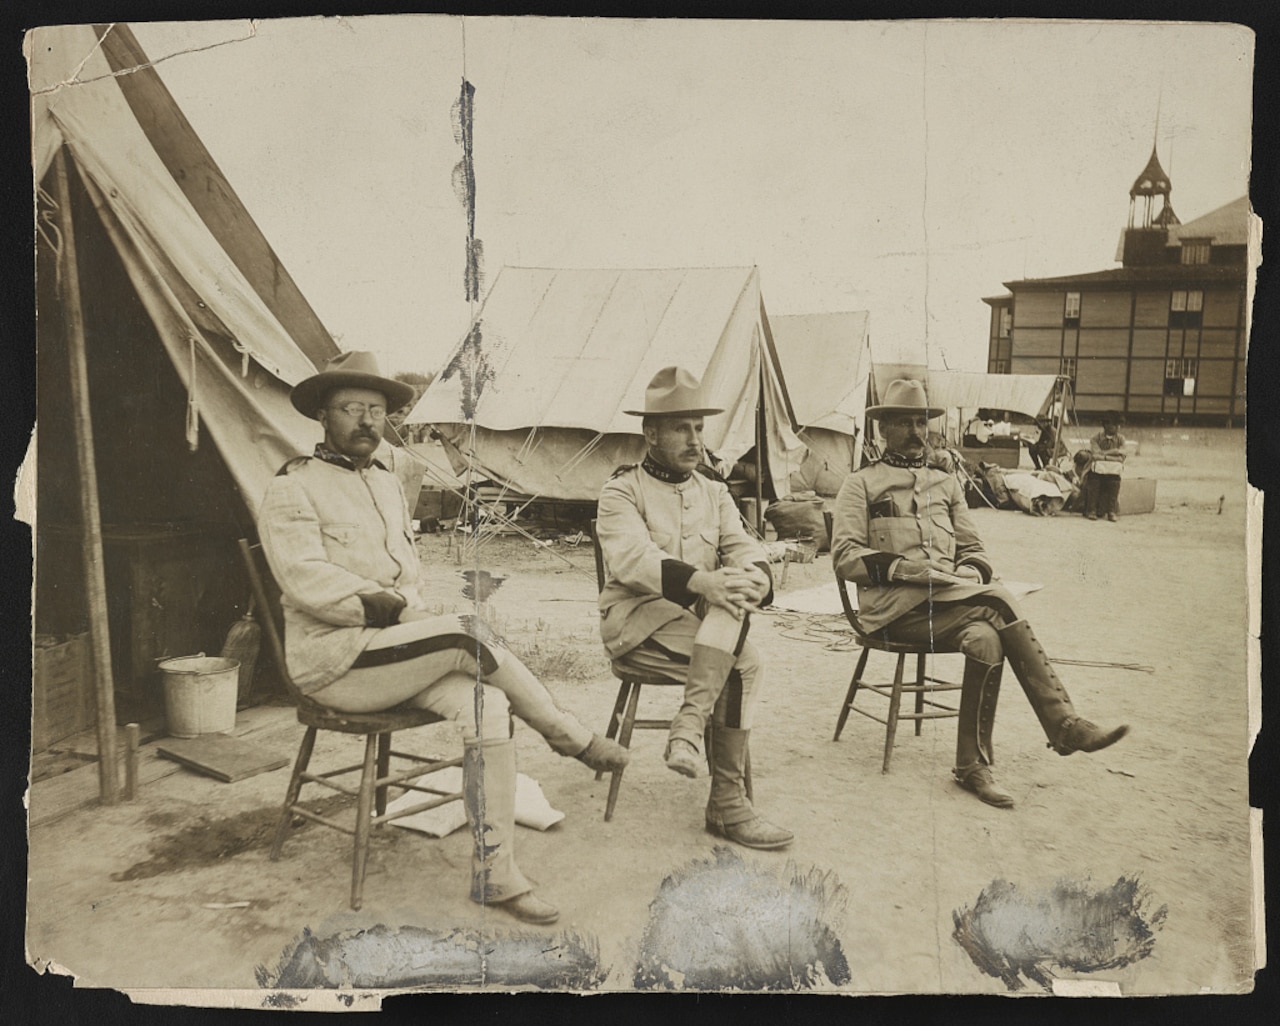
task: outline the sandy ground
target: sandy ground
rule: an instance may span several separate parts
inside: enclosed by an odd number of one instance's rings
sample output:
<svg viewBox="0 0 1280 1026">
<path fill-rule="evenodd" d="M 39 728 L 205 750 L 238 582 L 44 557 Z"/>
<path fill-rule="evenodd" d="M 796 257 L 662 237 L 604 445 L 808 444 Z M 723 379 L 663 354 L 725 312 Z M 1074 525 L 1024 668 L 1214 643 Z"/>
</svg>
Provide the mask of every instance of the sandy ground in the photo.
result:
<svg viewBox="0 0 1280 1026">
<path fill-rule="evenodd" d="M 920 738 L 901 730 L 889 775 L 882 775 L 883 726 L 854 715 L 837 744 L 830 737 L 857 650 L 834 616 L 774 613 L 760 617 L 752 634 L 768 665 L 752 746 L 757 807 L 797 835 L 786 852 L 742 852 L 745 865 L 778 875 L 815 870 L 843 886 L 827 914 L 849 964 L 847 990 L 862 992 L 1008 992 L 1011 985 L 984 971 L 953 936 L 955 918 L 1003 879 L 1034 905 L 1056 885 L 1105 891 L 1123 877 L 1136 882 L 1152 941 L 1145 955 L 1104 967 L 1053 959 L 1055 976 L 1115 981 L 1124 994 L 1235 992 L 1251 986 L 1253 957 L 1247 807 L 1245 506 L 1242 432 L 1147 431 L 1129 473 L 1159 478 L 1158 512 L 1107 524 L 978 509 L 974 518 L 1004 578 L 1044 585 L 1024 601 L 1024 611 L 1053 658 L 1114 665 L 1059 665 L 1080 712 L 1101 723 L 1131 723 L 1131 736 L 1105 753 L 1060 758 L 1050 750 L 1011 673 L 1007 674 L 996 731 L 997 779 L 1018 801 L 1013 812 L 988 808 L 950 783 L 955 727 L 949 720 L 926 725 Z M 313 827 L 297 832 L 277 864 L 267 860 L 270 829 L 287 781 L 287 768 L 229 786 L 181 770 L 147 783 L 134 804 L 83 810 L 32 828 L 28 941 L 31 957 L 58 962 L 91 986 L 255 988 L 255 966 L 272 968 L 305 927 L 317 935 L 375 924 L 507 931 L 515 922 L 466 900 L 469 836 L 464 829 L 440 841 L 390 828 L 375 840 L 362 912 L 348 911 L 348 839 Z M 607 786 L 574 761 L 559 758 L 524 726 L 517 731 L 520 770 L 537 779 L 566 820 L 546 832 L 518 830 L 520 864 L 563 913 L 555 929 L 597 939 L 607 988 L 631 987 L 651 904 L 665 876 L 711 854 L 715 842 L 701 824 L 707 783 L 679 778 L 662 767 L 660 734 L 638 732 L 614 821 L 602 820 Z M 565 706 L 602 731 L 617 688 L 597 643 L 591 550 L 499 537 L 480 549 L 483 566 L 508 578 L 493 600 L 496 618 L 515 648 L 525 650 Z M 432 603 L 464 610 L 457 552 L 442 534 L 422 538 Z M 254 740 L 291 758 L 301 731 L 286 708 L 253 711 Z M 783 595 L 831 580 L 825 554 L 809 565 L 791 564 Z M 405 747 L 441 752 L 456 745 L 448 727 L 437 725 L 405 739 Z M 646 698 L 650 715 L 670 715 L 676 696 L 670 690 Z M 334 757 L 352 741 L 325 737 L 315 759 Z M 943 676 L 959 673 L 959 656 L 942 656 L 934 667 Z M 891 674 L 891 656 L 872 654 L 872 666 Z M 32 796 L 32 819 L 40 819 L 40 786 Z M 248 908 L 206 908 L 248 900 Z"/>
</svg>

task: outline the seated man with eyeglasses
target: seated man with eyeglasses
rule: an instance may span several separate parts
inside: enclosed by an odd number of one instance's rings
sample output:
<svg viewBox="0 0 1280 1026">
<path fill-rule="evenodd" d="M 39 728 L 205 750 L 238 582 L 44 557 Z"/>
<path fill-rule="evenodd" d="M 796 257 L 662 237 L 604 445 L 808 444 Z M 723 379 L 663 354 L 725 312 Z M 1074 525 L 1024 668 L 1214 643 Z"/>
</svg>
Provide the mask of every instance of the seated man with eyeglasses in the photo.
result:
<svg viewBox="0 0 1280 1026">
<path fill-rule="evenodd" d="M 528 723 L 560 754 L 575 757 L 594 770 L 612 771 L 626 765 L 628 752 L 614 742 L 595 736 L 565 711 L 483 620 L 473 615 L 429 616 L 418 593 L 419 563 L 408 506 L 400 482 L 374 455 L 381 441 L 388 409 L 399 409 L 414 398 L 410 385 L 382 377 L 371 353 L 349 352 L 332 359 L 323 371 L 297 384 L 290 397 L 298 412 L 319 421 L 325 436 L 312 455 L 288 460 L 270 484 L 259 513 L 258 527 L 263 549 L 283 594 L 286 658 L 291 679 L 311 700 L 342 712 L 365 713 L 410 704 L 459 722 L 465 731 L 464 798 L 476 843 L 472 861 L 471 900 L 498 905 L 522 921 L 545 924 L 556 921 L 559 911 L 538 897 L 515 863 L 513 844 L 516 771 L 511 713 Z"/>
</svg>

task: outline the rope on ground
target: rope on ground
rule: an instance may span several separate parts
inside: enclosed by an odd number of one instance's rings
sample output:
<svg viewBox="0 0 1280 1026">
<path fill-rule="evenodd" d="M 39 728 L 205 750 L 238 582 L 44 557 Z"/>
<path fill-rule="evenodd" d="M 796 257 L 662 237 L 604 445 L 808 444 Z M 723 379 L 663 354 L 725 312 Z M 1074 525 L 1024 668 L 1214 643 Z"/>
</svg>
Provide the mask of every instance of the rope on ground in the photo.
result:
<svg viewBox="0 0 1280 1026">
<path fill-rule="evenodd" d="M 825 649 L 833 651 L 854 651 L 861 647 L 843 614 L 803 613 L 785 610 L 764 610 L 782 637 L 807 643 L 820 644 Z M 1052 664 L 1129 670 L 1154 674 L 1155 667 L 1142 664 L 1111 661 L 1050 658 Z"/>
<path fill-rule="evenodd" d="M 1110 661 L 1080 660 L 1073 659 L 1051 658 L 1050 662 L 1056 664 L 1089 667 L 1123 669 L 1151 673 L 1155 673 L 1155 667 L 1141 664 Z"/>
<path fill-rule="evenodd" d="M 780 634 L 786 638 L 820 645 L 826 650 L 843 652 L 856 650 L 860 647 L 852 630 L 843 614 L 802 613 L 782 610 L 765 610 L 777 627 Z"/>
</svg>

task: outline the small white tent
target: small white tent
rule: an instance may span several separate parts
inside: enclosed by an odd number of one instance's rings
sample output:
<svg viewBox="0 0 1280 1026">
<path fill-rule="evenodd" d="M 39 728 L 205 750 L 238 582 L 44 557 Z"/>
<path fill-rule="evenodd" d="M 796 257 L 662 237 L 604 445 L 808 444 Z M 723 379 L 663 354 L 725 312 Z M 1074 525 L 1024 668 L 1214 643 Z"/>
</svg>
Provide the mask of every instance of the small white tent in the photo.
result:
<svg viewBox="0 0 1280 1026">
<path fill-rule="evenodd" d="M 644 450 L 640 418 L 624 412 L 643 408 L 645 387 L 659 368 L 679 364 L 701 379 L 707 403 L 726 412 L 706 419 L 705 443 L 721 460 L 735 461 L 756 445 L 758 429 L 763 432 L 768 470 L 777 494 L 787 494 L 787 464 L 802 449 L 786 409 L 785 387 L 770 356 L 758 270 L 752 267 L 606 270 L 504 267 L 494 282 L 472 327 L 407 419 L 435 426 L 458 473 L 490 478 L 522 495 L 570 501 L 593 501 L 618 465 L 639 462 Z"/>
<path fill-rule="evenodd" d="M 859 457 L 871 366 L 867 311 L 833 313 L 770 316 L 769 325 L 795 421 L 800 427 L 798 434 L 805 447 L 798 461 L 792 458 L 787 467 L 791 492 L 810 491 L 834 496 L 847 474 L 856 468 Z"/>
</svg>

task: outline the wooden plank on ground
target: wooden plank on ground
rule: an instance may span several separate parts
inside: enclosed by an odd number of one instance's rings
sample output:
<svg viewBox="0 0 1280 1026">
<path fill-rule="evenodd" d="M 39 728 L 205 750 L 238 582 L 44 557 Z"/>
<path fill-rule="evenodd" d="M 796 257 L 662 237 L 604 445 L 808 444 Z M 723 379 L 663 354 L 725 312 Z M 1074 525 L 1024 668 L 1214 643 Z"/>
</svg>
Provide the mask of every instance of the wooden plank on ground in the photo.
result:
<svg viewBox="0 0 1280 1026">
<path fill-rule="evenodd" d="M 157 744 L 157 754 L 196 771 L 226 782 L 231 783 L 286 766 L 289 760 L 268 748 L 227 735 L 211 734 L 189 739 L 169 739 Z"/>
</svg>

